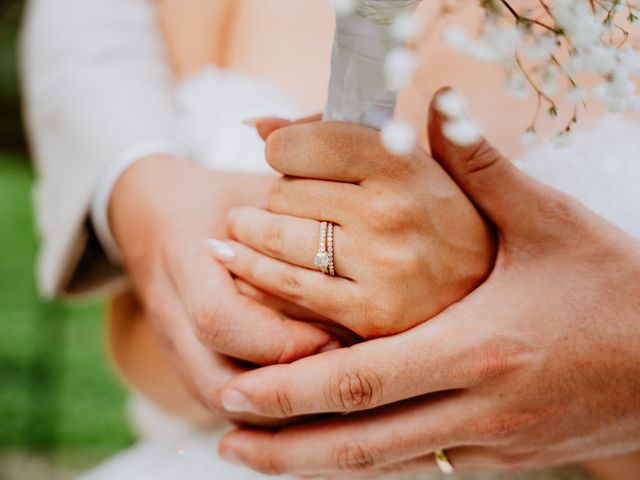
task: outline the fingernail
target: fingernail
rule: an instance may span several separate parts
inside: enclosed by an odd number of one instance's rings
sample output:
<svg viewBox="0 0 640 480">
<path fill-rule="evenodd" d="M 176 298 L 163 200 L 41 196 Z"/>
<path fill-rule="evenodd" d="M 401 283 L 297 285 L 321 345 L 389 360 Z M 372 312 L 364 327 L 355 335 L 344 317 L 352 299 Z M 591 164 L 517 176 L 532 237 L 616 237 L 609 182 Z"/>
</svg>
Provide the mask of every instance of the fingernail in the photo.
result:
<svg viewBox="0 0 640 480">
<path fill-rule="evenodd" d="M 257 126 L 261 121 L 265 120 L 265 117 L 254 117 L 243 120 L 242 119 L 242 123 L 247 126 L 253 128 L 257 127 Z"/>
<path fill-rule="evenodd" d="M 233 389 L 229 389 L 224 392 L 221 397 L 221 401 L 222 405 L 227 412 L 232 412 L 258 413 L 252 403 L 243 394 L 238 391 Z"/>
<path fill-rule="evenodd" d="M 237 216 L 238 212 L 238 208 L 234 208 L 230 210 L 227 215 L 228 220 L 231 221 Z"/>
<path fill-rule="evenodd" d="M 239 454 L 235 451 L 231 449 L 226 449 L 220 453 L 221 458 L 225 461 L 229 463 L 236 464 L 242 464 L 244 463 L 242 459 Z"/>
<path fill-rule="evenodd" d="M 236 255 L 234 251 L 230 246 L 223 242 L 218 240 L 213 239 L 209 239 L 205 241 L 205 245 L 208 251 L 217 259 L 224 262 L 228 262 L 234 260 Z"/>
<path fill-rule="evenodd" d="M 336 340 L 332 340 L 318 350 L 318 353 L 322 353 L 338 349 L 342 347 L 341 343 Z"/>
</svg>

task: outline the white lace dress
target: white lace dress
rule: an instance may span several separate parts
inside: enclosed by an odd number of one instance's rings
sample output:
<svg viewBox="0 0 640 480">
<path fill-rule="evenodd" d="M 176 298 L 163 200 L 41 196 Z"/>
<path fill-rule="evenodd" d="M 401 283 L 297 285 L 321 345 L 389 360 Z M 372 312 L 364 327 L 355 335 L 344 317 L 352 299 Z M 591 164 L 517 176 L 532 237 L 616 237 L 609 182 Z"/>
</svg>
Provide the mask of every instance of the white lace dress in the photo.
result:
<svg viewBox="0 0 640 480">
<path fill-rule="evenodd" d="M 533 175 L 554 187 L 574 195 L 595 211 L 636 237 L 640 239 L 640 197 L 637 186 L 640 176 L 640 137 L 638 127 L 621 118 L 607 116 L 576 135 L 573 145 L 560 150 L 546 144 L 535 148 L 518 161 L 519 165 Z M 270 83 L 209 67 L 179 85 L 176 94 L 181 111 L 181 124 L 192 148 L 202 162 L 218 169 L 253 171 L 270 171 L 263 157 L 263 144 L 254 130 L 242 124 L 244 119 L 270 115 L 296 117 L 299 113 L 295 105 Z M 265 477 L 241 467 L 226 464 L 217 457 L 217 443 L 224 430 L 206 432 L 197 431 L 137 397 L 132 403 L 132 420 L 136 429 L 141 433 L 141 441 L 83 476 L 81 480 L 137 480 L 144 478 L 159 480 L 200 480 L 223 479 L 251 480 Z M 518 475 L 480 474 L 446 478 L 533 480 L 584 480 L 588 477 L 573 468 Z M 434 474 L 411 478 L 441 478 Z"/>
</svg>

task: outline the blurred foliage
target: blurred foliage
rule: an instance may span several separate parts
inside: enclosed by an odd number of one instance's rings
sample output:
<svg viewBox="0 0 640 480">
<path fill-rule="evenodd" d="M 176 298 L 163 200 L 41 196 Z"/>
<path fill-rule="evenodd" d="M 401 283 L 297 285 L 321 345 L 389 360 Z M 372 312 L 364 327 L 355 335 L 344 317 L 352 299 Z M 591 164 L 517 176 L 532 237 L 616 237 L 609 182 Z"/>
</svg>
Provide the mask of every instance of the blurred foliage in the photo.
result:
<svg viewBox="0 0 640 480">
<path fill-rule="evenodd" d="M 17 48 L 20 20 L 23 10 L 24 2 L 17 0 L 0 0 L 0 146 L 4 149 L 10 149 L 16 151 L 24 151 L 26 147 L 21 112 L 21 103 L 19 91 L 18 58 Z"/>
<path fill-rule="evenodd" d="M 95 303 L 82 305 L 40 301 L 36 292 L 33 270 L 36 242 L 32 226 L 30 192 L 32 176 L 27 162 L 18 155 L 0 155 L 0 223 L 2 230 L 0 237 L 0 479 L 12 478 L 4 470 L 18 458 L 45 458 L 48 467 L 85 467 L 129 445 L 133 439 L 126 426 L 124 411 L 125 393 L 110 371 L 104 351 L 103 306 Z M 40 479 L 55 477 L 35 475 Z M 21 472 L 25 466 L 18 461 Z"/>
</svg>

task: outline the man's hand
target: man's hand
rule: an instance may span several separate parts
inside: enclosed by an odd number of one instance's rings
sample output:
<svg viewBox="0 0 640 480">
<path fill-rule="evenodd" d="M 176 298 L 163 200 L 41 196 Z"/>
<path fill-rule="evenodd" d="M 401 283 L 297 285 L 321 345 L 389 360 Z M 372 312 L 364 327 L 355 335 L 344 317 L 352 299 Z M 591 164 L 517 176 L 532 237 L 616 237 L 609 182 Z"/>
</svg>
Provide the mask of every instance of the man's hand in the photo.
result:
<svg viewBox="0 0 640 480">
<path fill-rule="evenodd" d="M 208 253 L 204 240 L 213 236 L 227 238 L 226 217 L 229 209 L 242 205 L 263 205 L 273 177 L 214 172 L 188 161 L 171 157 L 152 157 L 138 162 L 126 171 L 116 185 L 110 203 L 110 221 L 125 264 L 153 327 L 171 359 L 193 392 L 213 411 L 221 412 L 218 397 L 220 385 L 243 370 L 223 354 L 258 364 L 288 362 L 332 346 L 331 337 L 323 331 L 308 324 L 290 319 L 285 313 L 302 316 L 300 312 L 279 301 L 278 312 L 243 294 L 248 293 L 274 305 L 266 295 L 236 281 Z"/>
<path fill-rule="evenodd" d="M 507 161 L 484 140 L 468 149 L 451 144 L 442 134 L 443 118 L 432 106 L 429 131 L 433 155 L 495 225 L 499 235 L 497 263 L 489 279 L 473 293 L 428 322 L 402 334 L 299 360 L 293 364 L 268 367 L 242 375 L 229 383 L 222 396 L 226 409 L 279 417 L 336 412 L 357 412 L 347 416 L 334 416 L 274 431 L 243 429 L 228 434 L 220 444 L 221 456 L 269 473 L 326 474 L 349 472 L 368 475 L 392 472 L 435 470 L 433 450 L 446 448 L 457 471 L 529 469 L 625 453 L 640 448 L 640 244 L 570 198 L 534 181 Z"/>
</svg>

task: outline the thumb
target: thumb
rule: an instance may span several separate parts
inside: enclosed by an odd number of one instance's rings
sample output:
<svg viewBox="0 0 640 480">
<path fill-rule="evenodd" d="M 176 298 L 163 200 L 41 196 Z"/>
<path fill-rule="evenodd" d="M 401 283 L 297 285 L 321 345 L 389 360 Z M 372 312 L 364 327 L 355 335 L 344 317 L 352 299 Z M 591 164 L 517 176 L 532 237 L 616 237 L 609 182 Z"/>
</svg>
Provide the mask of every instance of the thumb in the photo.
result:
<svg viewBox="0 0 640 480">
<path fill-rule="evenodd" d="M 434 95 L 429 110 L 428 135 L 432 156 L 446 171 L 483 213 L 499 227 L 509 225 L 522 216 L 532 195 L 537 186 L 536 182 L 518 169 L 483 138 L 472 144 L 461 146 L 446 137 L 445 128 L 450 119 L 441 110 L 443 95 L 449 95 L 454 91 L 449 88 L 443 88 Z"/>
<path fill-rule="evenodd" d="M 255 127 L 258 133 L 265 142 L 269 136 L 275 131 L 282 128 L 298 124 L 315 122 L 321 120 L 322 116 L 321 114 L 316 114 L 311 116 L 306 117 L 293 121 L 277 117 L 264 117 L 245 120 L 244 123 L 249 126 Z"/>
</svg>

